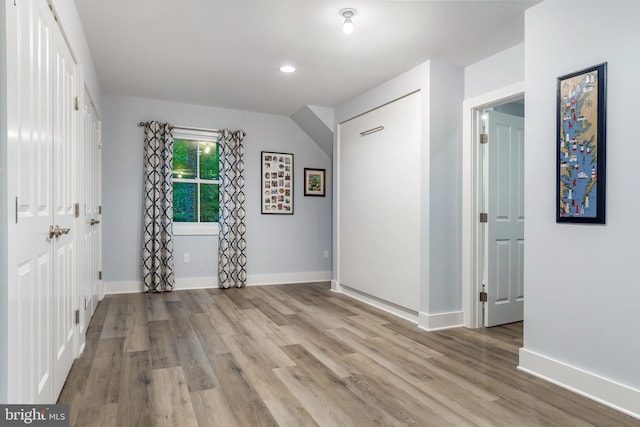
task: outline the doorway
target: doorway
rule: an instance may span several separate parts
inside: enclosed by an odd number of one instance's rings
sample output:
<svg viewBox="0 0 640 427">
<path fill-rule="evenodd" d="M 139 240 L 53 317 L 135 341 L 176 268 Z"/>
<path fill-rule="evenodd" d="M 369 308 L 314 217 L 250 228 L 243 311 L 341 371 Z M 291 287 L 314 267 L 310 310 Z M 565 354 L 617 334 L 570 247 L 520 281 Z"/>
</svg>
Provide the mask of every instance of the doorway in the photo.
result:
<svg viewBox="0 0 640 427">
<path fill-rule="evenodd" d="M 482 306 L 484 326 L 495 326 L 523 320 L 524 291 L 524 164 L 524 98 L 482 109 L 480 116 L 481 145 L 482 215 L 480 230 L 482 239 L 479 249 L 481 259 L 482 279 Z"/>
<path fill-rule="evenodd" d="M 517 125 L 506 123 L 511 116 L 516 117 L 524 113 L 524 81 L 516 84 L 464 101 L 463 129 L 464 133 L 463 156 L 463 300 L 464 326 L 474 328 L 522 320 L 522 308 L 524 304 L 522 280 L 522 262 L 524 258 L 523 234 L 506 237 L 503 232 L 513 233 L 519 228 L 523 232 L 523 214 L 520 208 L 523 204 L 523 171 L 513 171 L 513 162 L 524 163 L 517 156 L 523 156 L 523 140 L 514 146 L 507 139 L 515 132 L 520 132 L 523 139 L 523 118 L 519 118 L 521 131 L 516 131 Z M 490 132 L 489 126 L 494 126 L 494 144 L 481 144 L 481 135 Z"/>
</svg>

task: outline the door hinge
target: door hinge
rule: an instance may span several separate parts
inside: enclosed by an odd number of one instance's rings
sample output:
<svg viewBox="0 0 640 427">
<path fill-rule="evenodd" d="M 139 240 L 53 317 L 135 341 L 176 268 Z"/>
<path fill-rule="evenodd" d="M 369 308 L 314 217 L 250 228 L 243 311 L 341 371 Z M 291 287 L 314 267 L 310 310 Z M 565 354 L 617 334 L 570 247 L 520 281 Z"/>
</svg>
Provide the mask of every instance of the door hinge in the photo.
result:
<svg viewBox="0 0 640 427">
<path fill-rule="evenodd" d="M 86 311 L 87 308 L 87 299 L 85 296 L 84 301 L 84 307 Z"/>
<path fill-rule="evenodd" d="M 101 216 L 102 212 L 102 206 L 100 206 L 102 205 L 98 206 L 98 214 L 100 214 Z"/>
<path fill-rule="evenodd" d="M 80 214 L 80 205 L 79 203 L 75 203 L 74 208 L 75 212 L 75 217 L 78 218 Z"/>
<path fill-rule="evenodd" d="M 482 302 L 486 302 L 488 301 L 488 297 L 487 292 L 483 291 L 479 293 L 479 301 Z"/>
<path fill-rule="evenodd" d="M 80 311 L 79 309 L 75 311 L 75 324 L 79 324 L 80 322 Z"/>
<path fill-rule="evenodd" d="M 480 223 L 488 223 L 488 213 L 480 213 L 480 219 L 479 217 Z"/>
<path fill-rule="evenodd" d="M 99 271 L 98 274 L 98 280 L 102 280 L 102 271 Z"/>
<path fill-rule="evenodd" d="M 489 140 L 489 135 L 487 134 L 480 134 L 480 144 L 487 144 Z"/>
<path fill-rule="evenodd" d="M 77 112 L 79 109 L 79 96 L 75 96 L 74 103 L 74 108 Z"/>
</svg>

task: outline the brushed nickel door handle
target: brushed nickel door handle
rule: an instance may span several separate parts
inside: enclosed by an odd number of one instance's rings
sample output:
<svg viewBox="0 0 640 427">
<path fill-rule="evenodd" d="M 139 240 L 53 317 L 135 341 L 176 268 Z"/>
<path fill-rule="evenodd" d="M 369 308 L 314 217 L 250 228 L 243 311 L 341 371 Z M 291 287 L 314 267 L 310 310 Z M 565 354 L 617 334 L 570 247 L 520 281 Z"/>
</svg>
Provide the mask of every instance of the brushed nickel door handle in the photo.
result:
<svg viewBox="0 0 640 427">
<path fill-rule="evenodd" d="M 61 236 L 63 234 L 67 234 L 70 232 L 70 228 L 60 228 L 59 225 L 55 225 L 55 228 L 52 224 L 49 228 L 49 239 L 52 239 L 53 237 L 57 238 Z"/>
<path fill-rule="evenodd" d="M 100 220 L 97 220 L 93 218 L 91 218 L 90 221 L 90 225 L 93 226 L 100 223 Z"/>
</svg>

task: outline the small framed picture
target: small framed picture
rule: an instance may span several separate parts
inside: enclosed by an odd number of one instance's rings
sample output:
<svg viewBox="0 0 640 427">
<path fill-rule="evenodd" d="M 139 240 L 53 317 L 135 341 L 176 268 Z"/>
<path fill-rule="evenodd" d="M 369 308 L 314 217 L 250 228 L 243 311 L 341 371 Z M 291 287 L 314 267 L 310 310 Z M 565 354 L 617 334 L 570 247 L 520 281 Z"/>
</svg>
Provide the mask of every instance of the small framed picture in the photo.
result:
<svg viewBox="0 0 640 427">
<path fill-rule="evenodd" d="M 261 164 L 262 168 L 261 179 L 261 186 L 263 197 L 261 204 L 261 214 L 283 214 L 292 215 L 294 202 L 292 189 L 293 175 L 293 154 L 287 153 L 263 152 L 261 154 Z"/>
<path fill-rule="evenodd" d="M 326 197 L 326 170 L 324 169 L 304 168 L 304 196 L 313 196 Z"/>
</svg>

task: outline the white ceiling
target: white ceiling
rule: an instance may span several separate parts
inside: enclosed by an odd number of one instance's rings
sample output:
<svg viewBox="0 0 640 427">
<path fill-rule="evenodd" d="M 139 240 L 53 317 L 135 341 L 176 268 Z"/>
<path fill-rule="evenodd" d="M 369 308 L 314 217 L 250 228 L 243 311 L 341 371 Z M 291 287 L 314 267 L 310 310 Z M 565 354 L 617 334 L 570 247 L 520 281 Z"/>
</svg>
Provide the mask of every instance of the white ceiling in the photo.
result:
<svg viewBox="0 0 640 427">
<path fill-rule="evenodd" d="M 429 59 L 465 66 L 524 41 L 524 11 L 539 0 L 483 1 L 353 1 L 309 0 L 75 0 L 92 53 L 103 92 L 260 112 L 289 115 L 305 105 L 334 107 Z M 340 10 L 346 7 L 358 9 L 353 19 L 355 30 L 351 35 L 342 34 Z M 278 69 L 285 62 L 298 67 L 294 75 L 283 75 Z"/>
</svg>

